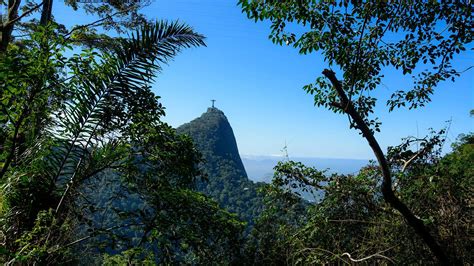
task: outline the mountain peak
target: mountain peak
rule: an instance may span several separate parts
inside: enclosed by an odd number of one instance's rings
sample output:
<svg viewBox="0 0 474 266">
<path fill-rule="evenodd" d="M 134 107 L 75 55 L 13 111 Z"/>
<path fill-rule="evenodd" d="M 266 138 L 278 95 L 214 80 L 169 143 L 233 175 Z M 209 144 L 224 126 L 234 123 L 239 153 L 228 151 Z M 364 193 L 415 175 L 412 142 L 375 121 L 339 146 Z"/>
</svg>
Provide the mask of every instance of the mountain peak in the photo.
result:
<svg viewBox="0 0 474 266">
<path fill-rule="evenodd" d="M 208 107 L 207 112 L 218 111 L 223 112 L 221 110 L 215 107 Z"/>
<path fill-rule="evenodd" d="M 177 132 L 181 134 L 187 134 L 193 139 L 196 146 L 203 155 L 211 168 L 219 168 L 218 164 L 214 165 L 212 162 L 216 161 L 215 158 L 218 158 L 217 162 L 224 160 L 234 167 L 238 178 L 242 178 L 247 179 L 247 175 L 238 151 L 236 140 L 231 126 L 223 111 L 215 107 L 209 107 L 206 112 L 199 117 L 177 128 Z"/>
<path fill-rule="evenodd" d="M 220 114 L 224 116 L 225 116 L 224 112 L 221 110 L 215 107 L 208 107 L 206 112 L 202 114 L 204 115 L 208 113 L 215 113 Z"/>
<path fill-rule="evenodd" d="M 262 206 L 261 198 L 257 194 L 258 185 L 249 180 L 245 169 L 239 154 L 235 137 L 230 124 L 224 112 L 213 106 L 208 108 L 206 112 L 199 117 L 177 128 L 177 132 L 181 134 L 187 134 L 192 138 L 196 147 L 202 154 L 205 161 L 203 168 L 208 175 L 208 180 L 197 184 L 198 190 L 210 196 L 214 199 L 223 207 L 230 211 L 238 214 L 241 219 L 247 222 L 249 226 L 253 225 L 253 220 L 261 210 Z"/>
</svg>

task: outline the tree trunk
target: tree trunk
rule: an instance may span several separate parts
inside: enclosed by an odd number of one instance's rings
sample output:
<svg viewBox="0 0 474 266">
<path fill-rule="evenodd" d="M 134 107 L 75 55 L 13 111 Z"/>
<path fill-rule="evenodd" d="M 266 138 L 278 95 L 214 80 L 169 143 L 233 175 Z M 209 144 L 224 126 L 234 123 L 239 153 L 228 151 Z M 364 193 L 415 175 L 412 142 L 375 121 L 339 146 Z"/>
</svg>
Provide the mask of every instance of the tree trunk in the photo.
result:
<svg viewBox="0 0 474 266">
<path fill-rule="evenodd" d="M 401 213 L 408 223 L 427 245 L 433 254 L 442 264 L 447 265 L 449 264 L 449 260 L 444 251 L 431 234 L 430 234 L 428 229 L 420 219 L 415 216 L 407 206 L 396 197 L 392 188 L 391 172 L 384 154 L 370 129 L 354 107 L 352 103 L 348 98 L 344 91 L 340 82 L 336 77 L 333 71 L 326 69 L 321 73 L 330 80 L 339 97 L 340 101 L 336 106 L 340 108 L 351 117 L 356 124 L 357 128 L 361 131 L 364 137 L 368 142 L 376 157 L 382 172 L 383 177 L 381 190 L 385 201 Z"/>
<path fill-rule="evenodd" d="M 51 19 L 52 12 L 52 8 L 53 0 L 44 0 L 43 3 L 43 7 L 41 15 L 40 24 L 40 25 L 45 26 Z"/>
<path fill-rule="evenodd" d="M 4 22 L 2 22 L 1 29 L 0 51 L 2 53 L 6 51 L 9 44 L 11 40 L 11 36 L 14 28 L 14 23 L 10 23 L 8 22 L 12 21 L 18 17 L 18 11 L 21 1 L 22 0 L 9 0 L 8 3 L 7 20 Z"/>
</svg>

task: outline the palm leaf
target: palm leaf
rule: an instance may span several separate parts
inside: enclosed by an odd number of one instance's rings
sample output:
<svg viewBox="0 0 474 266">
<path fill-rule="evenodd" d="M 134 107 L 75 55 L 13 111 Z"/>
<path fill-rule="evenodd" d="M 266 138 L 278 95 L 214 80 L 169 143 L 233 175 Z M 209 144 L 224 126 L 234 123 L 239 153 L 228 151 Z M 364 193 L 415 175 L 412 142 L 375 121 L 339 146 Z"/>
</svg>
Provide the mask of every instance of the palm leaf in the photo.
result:
<svg viewBox="0 0 474 266">
<path fill-rule="evenodd" d="M 57 145 L 53 149 L 54 156 L 50 157 L 46 173 L 56 182 L 60 180 L 69 180 L 72 185 L 72 178 L 84 162 L 88 149 L 98 142 L 94 140 L 101 137 L 97 133 L 110 99 L 119 99 L 127 94 L 139 93 L 140 89 L 153 81 L 163 64 L 167 63 L 179 52 L 184 48 L 204 45 L 204 37 L 196 32 L 190 27 L 178 22 L 157 22 L 153 24 L 147 24 L 133 34 L 130 39 L 125 40 L 118 47 L 113 55 L 102 55 L 102 61 L 99 65 L 100 71 L 93 71 L 86 69 L 81 73 L 73 73 L 77 76 L 68 83 L 74 95 L 65 104 L 64 110 L 55 117 L 56 124 L 49 129 L 50 134 L 56 141 Z"/>
</svg>

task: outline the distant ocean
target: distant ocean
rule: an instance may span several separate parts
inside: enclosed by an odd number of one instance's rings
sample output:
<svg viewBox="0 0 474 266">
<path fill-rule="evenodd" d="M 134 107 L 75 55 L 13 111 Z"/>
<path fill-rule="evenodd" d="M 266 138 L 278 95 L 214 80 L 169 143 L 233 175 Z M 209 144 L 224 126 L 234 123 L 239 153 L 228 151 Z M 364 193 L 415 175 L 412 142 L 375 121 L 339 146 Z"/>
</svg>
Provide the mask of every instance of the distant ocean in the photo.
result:
<svg viewBox="0 0 474 266">
<path fill-rule="evenodd" d="M 290 160 L 301 162 L 307 166 L 315 167 L 320 170 L 327 170 L 328 173 L 355 174 L 364 166 L 368 164 L 370 160 L 352 159 L 319 158 L 315 157 L 290 157 Z M 249 179 L 255 182 L 263 182 L 270 183 L 274 172 L 273 167 L 280 161 L 284 160 L 284 157 L 280 156 L 266 156 L 240 155 L 249 178 Z M 311 202 L 318 201 L 325 195 L 321 191 L 314 194 L 307 192 L 303 192 L 298 189 L 296 189 L 301 195 L 301 197 Z"/>
<path fill-rule="evenodd" d="M 290 157 L 290 160 L 301 162 L 307 166 L 315 167 L 320 170 L 328 169 L 328 173 L 350 174 L 357 173 L 361 167 L 366 166 L 369 162 L 369 160 L 355 159 L 343 159 L 308 157 Z M 270 182 L 273 175 L 273 167 L 280 161 L 284 159 L 284 157 L 278 156 L 265 156 L 245 155 L 241 155 L 242 160 L 248 176 L 252 181 L 259 182 Z"/>
</svg>

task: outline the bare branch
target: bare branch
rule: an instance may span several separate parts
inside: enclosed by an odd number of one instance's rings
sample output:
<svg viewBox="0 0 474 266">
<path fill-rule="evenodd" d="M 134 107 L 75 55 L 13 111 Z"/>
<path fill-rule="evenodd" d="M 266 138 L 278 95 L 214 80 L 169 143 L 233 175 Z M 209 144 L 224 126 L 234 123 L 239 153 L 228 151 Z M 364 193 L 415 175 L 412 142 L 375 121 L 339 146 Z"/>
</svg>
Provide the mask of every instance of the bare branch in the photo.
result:
<svg viewBox="0 0 474 266">
<path fill-rule="evenodd" d="M 22 19 L 24 17 L 30 14 L 42 6 L 44 2 L 42 2 L 36 5 L 32 8 L 26 11 L 19 16 L 12 20 L 10 20 L 3 24 L 2 27 L 7 27 Z"/>
<path fill-rule="evenodd" d="M 474 68 L 474 66 L 470 66 L 465 69 L 461 71 L 455 73 L 460 74 L 461 74 L 468 71 L 469 70 L 473 68 Z"/>
<path fill-rule="evenodd" d="M 325 249 L 319 248 L 314 248 L 306 247 L 294 252 L 292 257 L 297 257 L 295 256 L 299 254 L 308 251 L 317 250 L 322 251 L 331 255 L 338 259 L 347 264 L 351 264 L 350 263 L 342 258 L 342 254 L 341 256 L 330 251 Z"/>
<path fill-rule="evenodd" d="M 393 223 L 383 222 L 366 221 L 362 220 L 352 219 L 346 219 L 338 220 L 331 219 L 327 220 L 330 222 L 341 223 L 354 223 L 371 224 L 384 224 L 393 225 Z"/>
<path fill-rule="evenodd" d="M 101 23 L 108 19 L 110 19 L 117 15 L 128 12 L 133 9 L 136 7 L 134 7 L 133 6 L 126 9 L 119 11 L 100 19 L 93 22 L 87 24 L 81 25 L 76 26 L 69 31 L 64 37 L 66 37 L 68 40 L 72 34 L 73 33 L 78 30 L 87 28 L 92 27 L 97 27 L 102 25 Z"/>
<path fill-rule="evenodd" d="M 420 150 L 413 156 L 408 160 L 406 161 L 404 161 L 404 163 L 402 167 L 401 172 L 405 172 L 405 171 L 412 162 L 418 158 L 423 154 L 426 152 L 430 152 L 428 151 L 432 149 L 427 149 L 428 146 Z"/>
<path fill-rule="evenodd" d="M 350 254 L 346 252 L 341 255 L 342 256 L 346 256 L 353 262 L 362 262 L 371 258 L 381 258 L 389 261 L 393 263 L 395 263 L 395 261 L 386 256 L 379 254 L 383 252 L 385 251 L 382 251 L 382 252 L 376 253 L 360 259 L 353 259 Z"/>
</svg>

